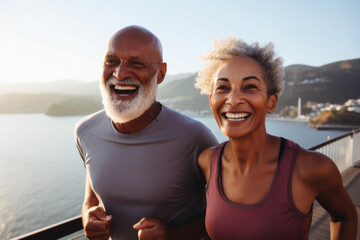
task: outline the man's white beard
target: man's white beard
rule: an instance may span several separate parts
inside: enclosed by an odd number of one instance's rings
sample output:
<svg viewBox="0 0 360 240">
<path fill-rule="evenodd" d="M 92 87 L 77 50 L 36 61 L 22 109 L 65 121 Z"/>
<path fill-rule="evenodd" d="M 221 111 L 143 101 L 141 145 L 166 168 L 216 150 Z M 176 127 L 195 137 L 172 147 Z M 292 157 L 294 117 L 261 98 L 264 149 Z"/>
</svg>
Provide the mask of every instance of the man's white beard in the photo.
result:
<svg viewBox="0 0 360 240">
<path fill-rule="evenodd" d="M 106 114 L 111 118 L 113 122 L 120 123 L 124 123 L 128 122 L 137 118 L 150 108 L 150 107 L 154 102 L 156 98 L 157 90 L 157 79 L 158 71 L 147 85 L 142 84 L 139 80 L 135 79 L 131 79 L 119 80 L 113 76 L 108 79 L 106 83 L 106 87 L 102 82 L 100 85 L 102 100 Z M 114 98 L 110 90 L 110 86 L 117 83 L 120 84 L 128 84 L 135 85 L 139 87 L 137 95 L 133 99 L 129 100 L 118 100 Z"/>
</svg>

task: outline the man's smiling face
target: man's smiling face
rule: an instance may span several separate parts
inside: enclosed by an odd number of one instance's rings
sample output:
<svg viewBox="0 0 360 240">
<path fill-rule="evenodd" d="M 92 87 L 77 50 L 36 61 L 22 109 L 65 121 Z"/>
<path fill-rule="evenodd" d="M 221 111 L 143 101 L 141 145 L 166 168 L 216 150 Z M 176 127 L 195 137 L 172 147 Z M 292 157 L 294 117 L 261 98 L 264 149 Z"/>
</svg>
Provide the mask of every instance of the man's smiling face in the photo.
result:
<svg viewBox="0 0 360 240">
<path fill-rule="evenodd" d="M 157 84 L 162 81 L 162 76 L 159 76 L 159 67 L 162 63 L 162 59 L 157 40 L 152 35 L 147 35 L 140 31 L 130 29 L 126 31 L 115 34 L 109 42 L 108 47 L 104 61 L 101 88 L 104 106 L 107 113 L 115 122 L 124 123 L 132 120 L 138 117 L 147 110 L 156 99 Z"/>
</svg>

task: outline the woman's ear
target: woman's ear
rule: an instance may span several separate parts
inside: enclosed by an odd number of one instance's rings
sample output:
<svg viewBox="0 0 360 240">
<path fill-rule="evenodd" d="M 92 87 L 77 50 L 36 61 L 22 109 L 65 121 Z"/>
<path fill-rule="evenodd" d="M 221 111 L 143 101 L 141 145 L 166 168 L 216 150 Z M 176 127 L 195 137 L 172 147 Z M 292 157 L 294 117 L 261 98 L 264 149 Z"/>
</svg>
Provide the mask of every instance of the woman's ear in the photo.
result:
<svg viewBox="0 0 360 240">
<path fill-rule="evenodd" d="M 267 113 L 273 113 L 276 107 L 276 106 L 278 99 L 278 95 L 276 94 L 271 95 L 268 99 L 267 104 Z"/>
<path fill-rule="evenodd" d="M 212 98 L 212 94 L 210 94 L 209 97 L 209 103 L 211 110 L 212 108 L 212 104 L 211 100 Z"/>
</svg>

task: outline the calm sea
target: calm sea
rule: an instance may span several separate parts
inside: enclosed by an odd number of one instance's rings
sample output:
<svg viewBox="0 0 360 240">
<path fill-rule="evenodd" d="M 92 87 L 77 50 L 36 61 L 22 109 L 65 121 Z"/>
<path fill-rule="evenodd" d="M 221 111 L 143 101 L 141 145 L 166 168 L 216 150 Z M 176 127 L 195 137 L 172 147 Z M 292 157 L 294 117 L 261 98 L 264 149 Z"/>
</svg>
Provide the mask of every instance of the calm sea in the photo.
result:
<svg viewBox="0 0 360 240">
<path fill-rule="evenodd" d="M 9 239 L 69 218 L 80 214 L 83 197 L 85 170 L 74 143 L 73 134 L 74 124 L 83 116 L 69 117 L 52 117 L 41 114 L 0 114 L 0 211 L 1 215 L 0 222 L 0 239 Z M 316 131 L 304 123 L 267 120 L 267 132 L 294 140 L 306 148 L 316 145 L 327 140 L 328 135 L 332 138 L 347 133 L 343 131 Z M 198 118 L 214 132 L 220 142 L 225 141 L 226 137 L 220 132 L 213 118 Z"/>
</svg>

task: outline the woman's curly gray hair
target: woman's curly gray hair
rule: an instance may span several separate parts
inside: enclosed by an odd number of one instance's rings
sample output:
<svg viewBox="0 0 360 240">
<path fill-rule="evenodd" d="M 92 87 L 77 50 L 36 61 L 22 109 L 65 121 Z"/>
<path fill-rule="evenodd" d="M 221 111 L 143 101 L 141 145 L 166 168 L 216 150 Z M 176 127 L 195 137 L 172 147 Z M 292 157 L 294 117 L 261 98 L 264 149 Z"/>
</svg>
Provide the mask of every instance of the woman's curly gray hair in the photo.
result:
<svg viewBox="0 0 360 240">
<path fill-rule="evenodd" d="M 201 89 L 201 94 L 211 94 L 213 89 L 214 74 L 216 73 L 221 63 L 233 57 L 246 56 L 254 59 L 263 67 L 268 85 L 268 96 L 275 94 L 280 94 L 284 87 L 283 79 L 284 77 L 284 70 L 282 64 L 283 61 L 281 57 L 275 58 L 274 47 L 272 43 L 269 43 L 263 47 L 260 47 L 258 43 L 248 44 L 241 40 L 235 37 L 230 37 L 224 40 L 214 40 L 214 50 L 207 53 L 202 57 L 204 60 L 209 62 L 208 66 L 198 73 L 198 77 L 196 79 L 195 87 Z"/>
</svg>

